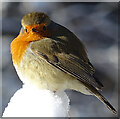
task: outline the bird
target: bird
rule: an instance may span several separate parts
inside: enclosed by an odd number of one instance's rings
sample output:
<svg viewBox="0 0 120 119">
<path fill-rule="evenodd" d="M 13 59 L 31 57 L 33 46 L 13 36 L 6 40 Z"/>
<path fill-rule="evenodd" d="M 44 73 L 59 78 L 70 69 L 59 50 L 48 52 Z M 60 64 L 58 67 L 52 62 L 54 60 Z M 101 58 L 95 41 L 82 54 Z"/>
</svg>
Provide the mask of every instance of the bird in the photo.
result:
<svg viewBox="0 0 120 119">
<path fill-rule="evenodd" d="M 103 103 L 115 114 L 117 114 L 117 111 L 115 109 L 108 101 L 100 92 L 101 91 L 103 86 L 101 82 L 95 79 L 94 75 L 95 71 L 95 69 L 91 63 L 87 55 L 86 49 L 84 45 L 80 39 L 73 33 L 70 30 L 63 26 L 59 24 L 54 22 L 48 15 L 42 12 L 32 12 L 27 14 L 22 18 L 21 23 L 22 26 L 19 34 L 11 43 L 11 51 L 13 64 L 20 79 L 24 84 L 29 84 L 29 85 L 37 87 L 39 89 L 44 89 L 49 90 L 55 92 L 59 90 L 67 90 L 65 89 L 74 90 L 80 92 L 86 95 L 92 95 L 96 97 Z"/>
</svg>

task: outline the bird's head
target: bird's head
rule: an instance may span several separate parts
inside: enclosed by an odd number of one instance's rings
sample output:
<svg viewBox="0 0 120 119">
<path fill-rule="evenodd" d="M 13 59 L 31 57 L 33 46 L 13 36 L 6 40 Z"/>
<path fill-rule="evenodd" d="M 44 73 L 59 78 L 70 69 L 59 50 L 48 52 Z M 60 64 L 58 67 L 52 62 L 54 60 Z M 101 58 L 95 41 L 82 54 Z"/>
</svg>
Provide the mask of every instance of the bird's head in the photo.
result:
<svg viewBox="0 0 120 119">
<path fill-rule="evenodd" d="M 52 26 L 48 24 L 51 24 L 51 20 L 50 19 L 46 14 L 39 12 L 33 12 L 28 14 L 27 14 L 23 17 L 21 21 L 22 27 L 20 31 L 20 34 L 12 41 L 11 46 L 11 53 L 13 58 L 13 62 L 17 63 L 17 65 L 23 55 L 28 46 L 29 46 L 30 42 L 38 41 L 39 40 L 43 39 L 47 37 L 50 37 L 54 31 L 53 31 L 50 29 L 48 29 L 48 26 Z"/>
<path fill-rule="evenodd" d="M 28 14 L 27 14 L 23 17 L 21 21 L 22 27 L 20 33 L 20 35 L 22 35 L 26 38 L 23 40 L 30 41 L 34 41 L 39 40 L 43 38 L 51 36 L 52 32 L 50 30 L 49 31 L 47 27 L 51 22 L 50 18 L 45 14 L 41 12 L 33 12 Z"/>
</svg>

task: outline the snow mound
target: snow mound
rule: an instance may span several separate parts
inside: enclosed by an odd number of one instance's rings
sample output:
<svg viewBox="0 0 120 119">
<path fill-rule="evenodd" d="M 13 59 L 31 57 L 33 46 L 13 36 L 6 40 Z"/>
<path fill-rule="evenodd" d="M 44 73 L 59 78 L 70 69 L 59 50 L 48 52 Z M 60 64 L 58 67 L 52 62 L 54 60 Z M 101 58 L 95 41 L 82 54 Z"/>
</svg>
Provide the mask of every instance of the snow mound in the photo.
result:
<svg viewBox="0 0 120 119">
<path fill-rule="evenodd" d="M 24 85 L 21 89 L 17 91 L 11 99 L 9 103 L 4 112 L 3 117 L 67 117 L 69 116 L 68 111 L 69 113 L 69 107 L 70 109 L 69 103 L 70 101 L 68 97 L 64 91 L 59 91 L 55 93 L 52 92 L 48 90 L 41 90 L 34 87 L 30 87 L 26 85 Z"/>
</svg>

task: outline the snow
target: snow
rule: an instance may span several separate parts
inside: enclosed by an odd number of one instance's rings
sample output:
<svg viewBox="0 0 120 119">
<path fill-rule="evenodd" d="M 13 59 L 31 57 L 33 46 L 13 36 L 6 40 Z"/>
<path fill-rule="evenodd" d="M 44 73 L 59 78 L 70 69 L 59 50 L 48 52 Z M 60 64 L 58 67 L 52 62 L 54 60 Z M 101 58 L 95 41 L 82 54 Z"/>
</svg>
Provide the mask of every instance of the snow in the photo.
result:
<svg viewBox="0 0 120 119">
<path fill-rule="evenodd" d="M 68 117 L 69 115 L 69 110 L 70 108 L 69 103 L 70 101 L 68 97 L 64 91 L 59 91 L 55 93 L 48 90 L 41 90 L 34 87 L 31 87 L 27 85 L 23 85 L 23 87 L 15 93 L 13 97 L 11 99 L 3 114 L 3 117 Z"/>
</svg>

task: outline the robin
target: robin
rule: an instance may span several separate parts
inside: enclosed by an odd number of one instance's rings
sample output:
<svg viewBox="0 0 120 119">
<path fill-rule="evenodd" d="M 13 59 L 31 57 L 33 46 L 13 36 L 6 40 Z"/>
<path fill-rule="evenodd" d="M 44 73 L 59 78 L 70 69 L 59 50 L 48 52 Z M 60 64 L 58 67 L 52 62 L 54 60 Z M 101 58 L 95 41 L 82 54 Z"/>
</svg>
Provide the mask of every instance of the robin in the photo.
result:
<svg viewBox="0 0 120 119">
<path fill-rule="evenodd" d="M 99 92 L 103 86 L 100 82 L 95 79 L 93 75 L 95 72 L 95 70 L 88 58 L 85 48 L 83 44 L 71 31 L 64 27 L 54 22 L 45 14 L 41 12 L 33 12 L 28 14 L 27 14 L 23 17 L 21 21 L 22 27 L 18 36 L 12 41 L 11 46 L 11 52 L 12 56 L 13 64 L 20 78 L 23 82 L 23 83 L 38 87 L 40 89 L 46 89 L 55 92 L 59 90 L 64 90 L 68 89 L 77 91 L 87 95 L 94 95 L 109 108 L 112 112 L 116 114 L 117 112 L 104 96 L 102 96 Z"/>
</svg>

